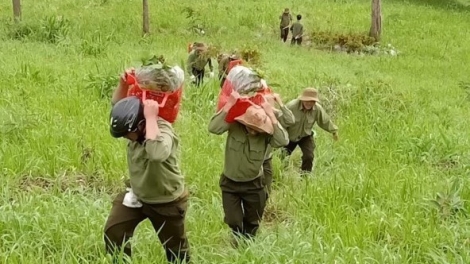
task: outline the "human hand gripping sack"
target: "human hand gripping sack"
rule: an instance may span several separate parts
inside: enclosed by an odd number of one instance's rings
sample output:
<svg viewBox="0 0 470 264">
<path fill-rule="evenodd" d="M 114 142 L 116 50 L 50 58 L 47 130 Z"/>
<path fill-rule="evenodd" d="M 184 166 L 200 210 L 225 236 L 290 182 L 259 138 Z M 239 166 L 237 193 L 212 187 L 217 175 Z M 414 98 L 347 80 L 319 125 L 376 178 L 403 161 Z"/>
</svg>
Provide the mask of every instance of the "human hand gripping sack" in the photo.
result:
<svg viewBox="0 0 470 264">
<path fill-rule="evenodd" d="M 271 104 L 266 100 L 261 104 L 262 107 L 265 111 L 268 116 L 271 120 L 271 121 L 274 126 L 277 125 L 278 121 L 276 117 L 275 116 L 273 108 Z"/>
<path fill-rule="evenodd" d="M 160 131 L 156 123 L 157 122 L 157 118 L 159 111 L 159 107 L 158 102 L 157 102 L 153 100 L 146 100 L 143 102 L 144 108 L 144 115 L 146 122 L 146 127 L 145 138 L 151 140 L 156 140 L 160 133 Z"/>
<path fill-rule="evenodd" d="M 156 118 L 159 112 L 159 103 L 153 100 L 146 100 L 143 102 L 144 108 L 144 115 L 145 119 L 147 119 Z"/>
</svg>

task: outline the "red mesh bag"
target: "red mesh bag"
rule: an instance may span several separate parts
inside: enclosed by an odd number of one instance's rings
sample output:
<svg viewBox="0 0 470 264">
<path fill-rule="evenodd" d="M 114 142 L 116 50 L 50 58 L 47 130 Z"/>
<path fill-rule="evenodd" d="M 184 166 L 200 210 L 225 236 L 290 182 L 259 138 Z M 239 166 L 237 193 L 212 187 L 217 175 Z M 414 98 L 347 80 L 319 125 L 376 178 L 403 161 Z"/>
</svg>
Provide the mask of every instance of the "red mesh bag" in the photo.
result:
<svg viewBox="0 0 470 264">
<path fill-rule="evenodd" d="M 162 118 L 171 123 L 174 123 L 177 117 L 179 112 L 183 89 L 184 83 L 175 91 L 169 92 L 165 92 L 150 90 L 143 89 L 136 83 L 135 74 L 135 70 L 130 71 L 125 73 L 125 78 L 127 85 L 129 85 L 127 96 L 136 96 L 143 101 L 147 99 L 153 100 L 159 102 L 159 111 L 158 116 Z"/>
<path fill-rule="evenodd" d="M 232 68 L 238 65 L 242 65 L 243 63 L 244 62 L 240 59 L 236 59 L 238 60 L 234 60 L 230 61 L 227 69 L 227 73 L 229 73 Z"/>
</svg>

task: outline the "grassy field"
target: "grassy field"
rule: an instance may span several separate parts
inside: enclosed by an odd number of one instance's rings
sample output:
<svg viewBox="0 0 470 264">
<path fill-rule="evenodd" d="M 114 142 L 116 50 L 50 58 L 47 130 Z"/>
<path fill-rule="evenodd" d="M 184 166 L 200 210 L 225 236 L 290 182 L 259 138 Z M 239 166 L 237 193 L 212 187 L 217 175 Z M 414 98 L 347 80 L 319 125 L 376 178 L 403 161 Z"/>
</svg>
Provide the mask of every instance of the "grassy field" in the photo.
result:
<svg viewBox="0 0 470 264">
<path fill-rule="evenodd" d="M 169 62 L 180 64 L 186 60 L 186 43 L 199 40 L 219 45 L 225 50 L 247 46 L 259 50 L 268 83 L 278 83 L 277 90 L 286 102 L 296 97 L 305 86 L 316 86 L 340 130 L 340 142 L 333 142 L 331 136 L 317 128 L 316 175 L 305 181 L 299 180 L 300 150 L 295 151 L 288 170 L 282 170 L 280 160 L 275 155 L 274 164 L 276 185 L 257 240 L 236 250 L 229 246 L 229 229 L 223 222 L 218 178 L 222 170 L 225 136 L 210 135 L 207 130 L 208 121 L 213 113 L 219 89 L 216 80 L 209 80 L 201 90 L 186 85 L 182 109 L 175 127 L 182 140 L 182 169 L 192 194 L 187 219 L 189 236 L 195 263 L 470 263 L 470 223 L 465 214 L 469 207 L 470 122 L 468 117 L 470 102 L 470 86 L 469 11 L 457 4 L 446 6 L 439 1 L 383 1 L 383 44 L 392 44 L 400 55 L 362 56 L 327 52 L 307 47 L 289 47 L 278 40 L 278 17 L 285 6 L 290 7 L 294 14 L 303 13 L 306 30 L 319 30 L 343 33 L 368 31 L 370 23 L 370 2 L 365 0 L 291 1 L 205 1 L 191 7 L 202 20 L 207 36 L 201 37 L 187 29 L 193 24 L 185 15 L 186 1 L 150 1 L 151 36 L 141 38 L 141 1 L 44 0 L 23 2 L 23 23 L 33 28 L 8 26 L 12 13 L 10 0 L 0 3 L 2 26 L 0 30 L 0 79 L 1 173 L 0 200 L 0 263 L 109 263 L 104 251 L 103 226 L 115 194 L 124 189 L 123 181 L 126 177 L 125 141 L 111 138 L 108 127 L 109 91 L 116 83 L 117 77 L 126 67 L 135 66 L 142 56 L 164 54 Z M 143 222 L 137 229 L 133 242 L 135 263 L 164 263 L 164 253 L 149 222 Z M 26 38 L 11 37 L 13 31 Z"/>
</svg>

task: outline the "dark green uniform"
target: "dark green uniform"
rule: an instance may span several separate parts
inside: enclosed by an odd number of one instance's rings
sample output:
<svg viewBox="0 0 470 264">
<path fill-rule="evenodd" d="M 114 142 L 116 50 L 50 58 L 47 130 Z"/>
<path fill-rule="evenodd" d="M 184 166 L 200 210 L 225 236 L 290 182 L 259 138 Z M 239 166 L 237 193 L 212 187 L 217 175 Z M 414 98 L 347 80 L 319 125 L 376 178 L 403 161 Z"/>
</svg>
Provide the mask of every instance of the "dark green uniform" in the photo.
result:
<svg viewBox="0 0 470 264">
<path fill-rule="evenodd" d="M 292 35 L 291 44 L 294 44 L 301 45 L 303 37 L 304 31 L 303 25 L 299 22 L 301 21 L 297 21 L 293 23 L 291 27 Z"/>
<path fill-rule="evenodd" d="M 205 68 L 208 63 L 209 68 L 211 72 L 213 71 L 213 67 L 211 58 L 207 58 L 207 57 L 201 54 L 201 52 L 196 49 L 190 52 L 188 56 L 187 63 L 187 70 L 188 74 L 194 75 L 196 78 L 196 85 L 199 86 L 203 83 L 203 79 L 205 74 Z"/>
<path fill-rule="evenodd" d="M 255 136 L 249 135 L 245 126 L 237 122 L 229 124 L 224 121 L 227 113 L 222 110 L 213 116 L 209 124 L 209 132 L 218 135 L 228 132 L 226 143 L 224 169 L 219 182 L 222 192 L 222 199 L 225 217 L 224 218 L 225 223 L 230 227 L 235 235 L 254 236 L 259 228 L 259 223 L 263 215 L 266 203 L 266 192 L 263 180 L 263 163 L 269 145 L 272 147 L 281 147 L 287 145 L 288 141 L 288 136 L 286 131 L 279 123 L 275 126 L 273 135 L 263 134 L 258 134 Z"/>
<path fill-rule="evenodd" d="M 147 218 L 151 221 L 166 252 L 168 260 L 174 262 L 178 259 L 184 259 L 189 260 L 189 245 L 185 228 L 185 217 L 188 206 L 188 193 L 184 185 L 184 178 L 180 170 L 179 159 L 177 155 L 179 148 L 179 139 L 175 134 L 170 123 L 162 119 L 158 119 L 157 124 L 162 134 L 155 140 L 145 140 L 142 144 L 138 142 L 129 142 L 127 148 L 127 159 L 129 170 L 130 184 L 133 191 L 143 206 L 139 208 L 129 208 L 122 204 L 125 193 L 121 193 L 114 199 L 112 209 L 105 226 L 105 241 L 108 252 L 112 253 L 117 247 L 121 247 L 133 236 L 134 230 L 139 223 Z M 131 256 L 131 248 L 128 242 L 123 250 L 127 255 Z"/>
<path fill-rule="evenodd" d="M 287 128 L 289 135 L 289 143 L 285 148 L 285 150 L 289 156 L 295 149 L 298 144 L 302 151 L 302 161 L 301 170 L 307 172 L 311 172 L 313 167 L 314 154 L 315 144 L 312 136 L 313 125 L 316 123 L 323 129 L 328 132 L 333 133 L 337 132 L 338 128 L 330 119 L 329 115 L 325 111 L 322 106 L 318 103 L 310 110 L 304 109 L 302 103 L 299 99 L 294 99 L 287 104 L 287 106 L 292 112 L 295 118 L 295 123 Z"/>
</svg>

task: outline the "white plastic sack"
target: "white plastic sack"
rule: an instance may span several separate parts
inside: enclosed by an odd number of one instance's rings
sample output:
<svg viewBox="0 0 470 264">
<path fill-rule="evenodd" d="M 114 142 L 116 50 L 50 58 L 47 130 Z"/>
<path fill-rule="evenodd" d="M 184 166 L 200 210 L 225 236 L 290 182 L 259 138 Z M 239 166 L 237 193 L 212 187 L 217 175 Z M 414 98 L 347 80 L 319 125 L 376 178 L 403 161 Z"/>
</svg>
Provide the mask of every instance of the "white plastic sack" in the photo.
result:
<svg viewBox="0 0 470 264">
<path fill-rule="evenodd" d="M 231 69 L 227 76 L 226 80 L 230 82 L 234 90 L 241 94 L 247 94 L 267 87 L 266 81 L 258 76 L 254 71 L 246 67 L 241 65 L 237 65 Z"/>
<path fill-rule="evenodd" d="M 144 66 L 135 70 L 136 80 L 140 87 L 146 89 L 164 91 L 162 92 L 174 91 L 178 89 L 184 81 L 184 71 L 178 66 L 173 67 L 164 69 L 159 65 L 153 65 L 149 66 Z"/>
</svg>

